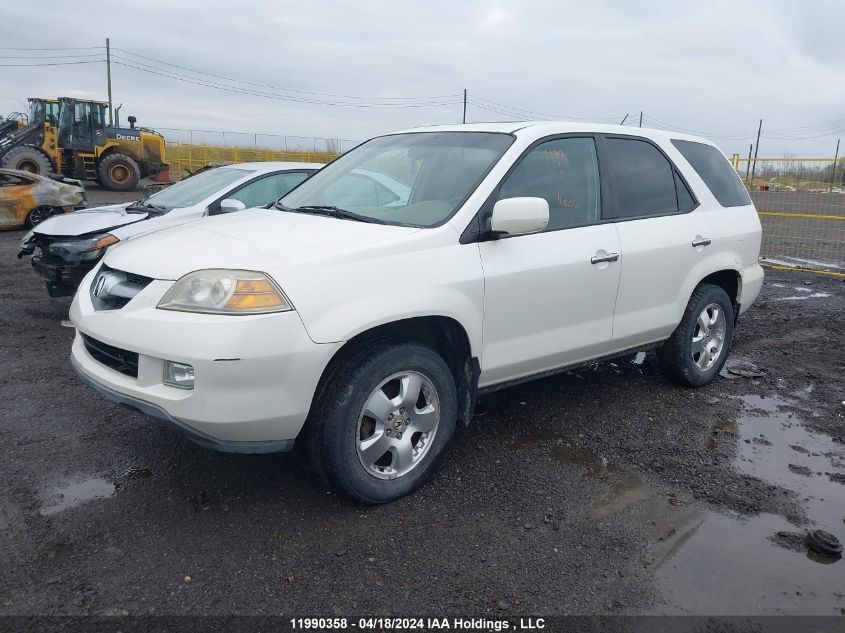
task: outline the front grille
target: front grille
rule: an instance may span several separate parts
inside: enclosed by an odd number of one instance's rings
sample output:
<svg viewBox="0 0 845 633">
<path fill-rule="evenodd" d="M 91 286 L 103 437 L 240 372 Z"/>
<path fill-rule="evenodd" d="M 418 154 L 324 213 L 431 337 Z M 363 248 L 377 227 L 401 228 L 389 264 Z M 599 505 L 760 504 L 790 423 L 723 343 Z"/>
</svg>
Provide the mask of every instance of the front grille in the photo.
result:
<svg viewBox="0 0 845 633">
<path fill-rule="evenodd" d="M 103 264 L 93 280 L 90 290 L 92 304 L 96 311 L 121 309 L 127 304 L 151 282 L 153 278 L 114 269 Z"/>
<path fill-rule="evenodd" d="M 138 353 L 125 350 L 109 345 L 84 334 L 81 334 L 86 349 L 91 356 L 99 362 L 122 374 L 135 378 L 138 376 L 138 365 L 139 355 Z"/>
</svg>

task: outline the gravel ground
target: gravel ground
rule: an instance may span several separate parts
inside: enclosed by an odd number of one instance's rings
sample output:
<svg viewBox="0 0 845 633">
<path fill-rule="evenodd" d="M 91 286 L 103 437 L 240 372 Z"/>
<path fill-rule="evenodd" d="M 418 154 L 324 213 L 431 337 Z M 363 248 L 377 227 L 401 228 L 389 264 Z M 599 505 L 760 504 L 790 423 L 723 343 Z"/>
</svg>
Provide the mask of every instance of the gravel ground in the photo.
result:
<svg viewBox="0 0 845 633">
<path fill-rule="evenodd" d="M 485 400 L 473 426 L 459 433 L 439 473 L 416 494 L 383 507 L 365 508 L 340 499 L 316 483 L 301 452 L 266 456 L 228 456 L 201 449 L 139 414 L 109 403 L 78 383 L 67 361 L 73 330 L 63 326 L 70 300 L 51 300 L 37 276 L 15 258 L 20 232 L 0 234 L 0 481 L 0 614 L 246 614 L 355 615 L 678 613 L 845 613 L 843 561 L 825 564 L 803 546 L 803 533 L 820 526 L 845 541 L 845 468 L 844 293 L 841 279 L 793 273 L 769 273 L 760 302 L 739 324 L 728 372 L 701 391 L 677 388 L 660 378 L 651 355 L 608 363 L 505 390 Z"/>
</svg>

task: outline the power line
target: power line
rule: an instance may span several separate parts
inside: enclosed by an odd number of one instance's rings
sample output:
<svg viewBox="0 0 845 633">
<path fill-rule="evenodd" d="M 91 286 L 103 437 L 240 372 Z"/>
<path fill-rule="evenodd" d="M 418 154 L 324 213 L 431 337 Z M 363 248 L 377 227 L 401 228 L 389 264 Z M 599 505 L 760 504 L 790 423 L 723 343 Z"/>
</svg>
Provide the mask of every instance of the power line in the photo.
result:
<svg viewBox="0 0 845 633">
<path fill-rule="evenodd" d="M 98 57 L 102 55 L 102 53 L 93 53 L 91 54 L 81 54 L 59 55 L 0 55 L 0 59 L 17 59 L 26 60 L 49 59 L 62 59 L 83 58 Z"/>
<path fill-rule="evenodd" d="M 59 62 L 40 63 L 30 64 L 22 64 L 14 63 L 10 64 L 2 63 L 0 66 L 7 67 L 32 67 L 55 66 L 75 65 L 80 64 L 103 63 L 105 59 L 100 59 L 98 60 L 81 61 Z"/>
<path fill-rule="evenodd" d="M 13 47 L 0 47 L 0 50 L 27 51 L 50 51 L 73 50 L 85 50 L 104 49 L 104 46 L 91 46 L 87 47 L 64 47 L 42 48 Z"/>
<path fill-rule="evenodd" d="M 511 106 L 472 94 L 471 97 L 476 101 L 475 106 L 491 111 L 502 110 L 509 112 L 523 118 L 527 115 L 531 117 L 538 117 L 544 119 L 563 119 L 586 120 L 594 121 L 598 120 L 617 121 L 622 115 L 591 117 L 553 114 L 549 114 Z M 481 106 L 477 101 L 484 102 L 488 107 L 486 108 Z"/>
<path fill-rule="evenodd" d="M 154 67 L 144 67 L 118 60 L 113 60 L 112 63 L 118 65 L 134 69 L 143 72 L 187 83 L 215 89 L 220 91 L 292 102 L 344 107 L 367 108 L 405 108 L 438 107 L 460 103 L 457 99 L 446 101 L 437 101 L 418 103 L 355 103 L 331 101 L 326 101 L 254 91 L 197 79 L 187 78 L 183 76 L 150 69 Z"/>
<path fill-rule="evenodd" d="M 325 93 L 276 86 L 268 84 L 250 82 L 238 79 L 197 70 L 135 53 L 114 46 L 113 51 L 119 51 L 125 54 L 186 71 L 192 73 L 235 83 L 274 90 L 334 98 L 347 99 L 396 100 L 429 100 L 461 97 L 461 94 L 409 97 L 388 97 L 348 95 Z M 149 66 L 150 65 L 130 59 L 133 63 Z"/>
</svg>

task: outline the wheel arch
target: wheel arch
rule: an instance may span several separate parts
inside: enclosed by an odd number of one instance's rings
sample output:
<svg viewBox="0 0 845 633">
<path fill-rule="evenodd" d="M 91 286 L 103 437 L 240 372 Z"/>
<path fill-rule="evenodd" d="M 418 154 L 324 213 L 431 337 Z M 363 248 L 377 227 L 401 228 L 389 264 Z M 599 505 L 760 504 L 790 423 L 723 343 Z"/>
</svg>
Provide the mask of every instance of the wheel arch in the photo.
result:
<svg viewBox="0 0 845 633">
<path fill-rule="evenodd" d="M 738 296 L 741 296 L 741 286 L 742 282 L 740 272 L 735 269 L 731 268 L 716 271 L 703 278 L 696 286 L 706 283 L 718 286 L 724 289 L 728 295 L 732 303 L 736 308 Z"/>
<path fill-rule="evenodd" d="M 454 377 L 459 399 L 459 419 L 468 425 L 474 409 L 480 368 L 478 357 L 473 357 L 469 336 L 463 325 L 454 318 L 440 315 L 428 315 L 405 318 L 380 324 L 358 333 L 347 341 L 336 351 L 323 370 L 309 410 L 315 411 L 315 405 L 323 395 L 325 387 L 344 362 L 362 353 L 366 348 L 383 343 L 420 343 L 429 347 L 443 357 Z"/>
<path fill-rule="evenodd" d="M 741 267 L 736 261 L 732 253 L 724 251 L 711 254 L 690 269 L 678 291 L 671 328 L 674 329 L 680 321 L 692 295 L 699 286 L 704 283 L 712 284 L 722 288 L 726 291 L 735 310 L 742 295 Z"/>
</svg>

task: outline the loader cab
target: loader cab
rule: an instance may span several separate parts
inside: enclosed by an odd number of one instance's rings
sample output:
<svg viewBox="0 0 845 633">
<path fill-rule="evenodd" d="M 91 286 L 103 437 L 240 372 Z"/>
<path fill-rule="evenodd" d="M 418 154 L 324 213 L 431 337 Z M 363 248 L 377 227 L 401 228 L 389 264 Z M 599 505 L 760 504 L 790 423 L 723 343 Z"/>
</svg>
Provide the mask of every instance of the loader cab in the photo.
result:
<svg viewBox="0 0 845 633">
<path fill-rule="evenodd" d="M 59 103 L 59 143 L 63 150 L 93 152 L 95 147 L 103 146 L 106 141 L 105 118 L 107 104 L 103 102 L 78 100 L 69 98 L 60 98 Z"/>
<path fill-rule="evenodd" d="M 53 127 L 59 127 L 60 103 L 58 99 L 33 98 L 29 98 L 30 110 L 29 121 L 34 122 L 40 120 L 48 124 Z"/>
</svg>

